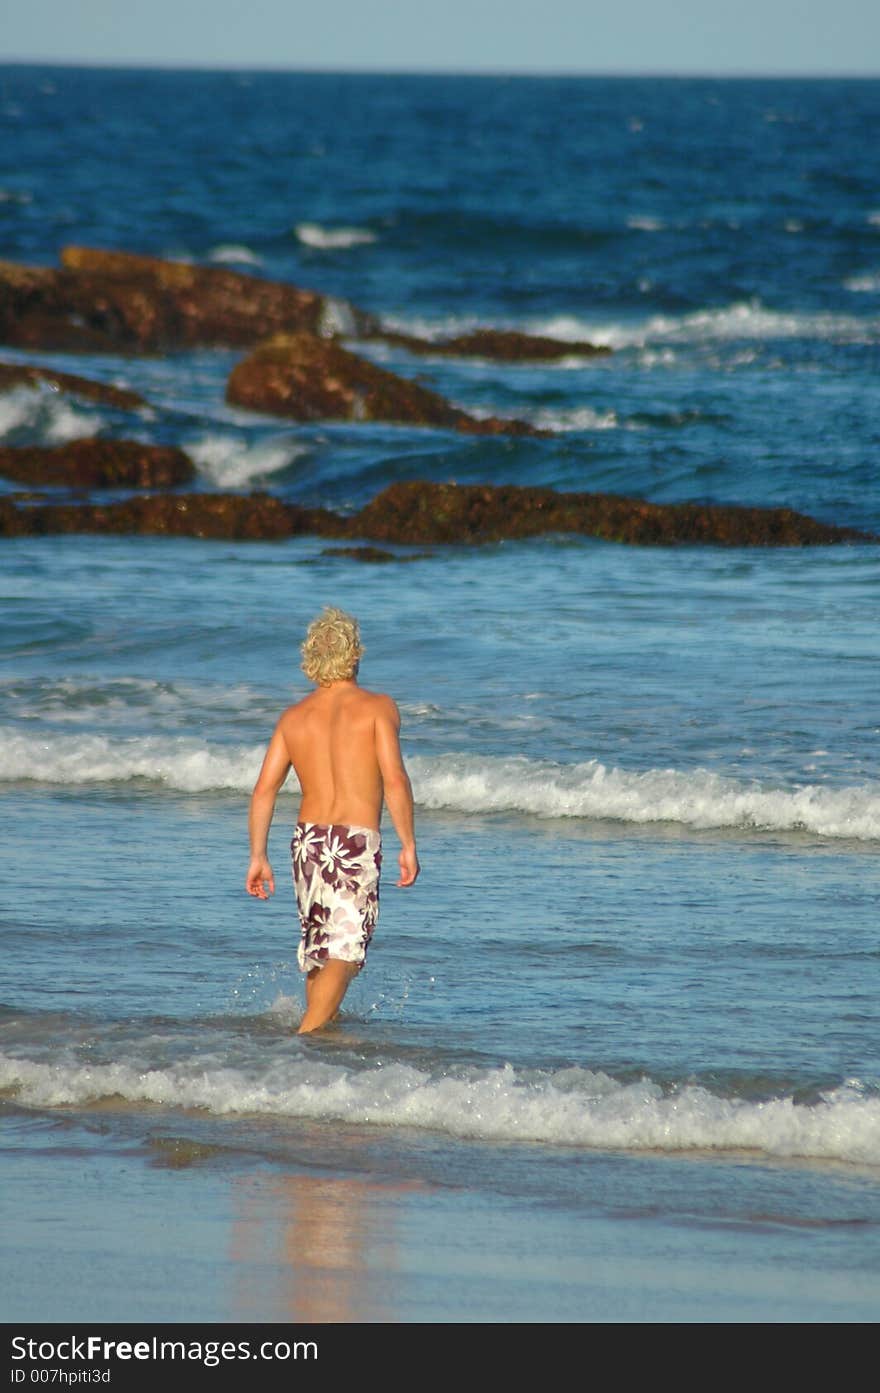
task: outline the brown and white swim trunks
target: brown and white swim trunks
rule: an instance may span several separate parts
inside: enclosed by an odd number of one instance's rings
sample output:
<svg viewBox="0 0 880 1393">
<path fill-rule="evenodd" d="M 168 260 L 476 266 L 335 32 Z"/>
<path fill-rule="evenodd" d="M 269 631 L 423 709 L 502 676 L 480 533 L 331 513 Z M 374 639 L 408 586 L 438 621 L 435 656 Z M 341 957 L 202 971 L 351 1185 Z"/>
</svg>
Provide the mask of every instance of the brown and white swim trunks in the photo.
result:
<svg viewBox="0 0 880 1393">
<path fill-rule="evenodd" d="M 301 939 L 298 949 L 298 964 L 303 972 L 323 967 L 330 958 L 353 963 L 362 968 L 378 916 L 380 871 L 382 858 L 380 833 L 374 829 L 340 824 L 329 825 L 297 822 L 292 840 L 293 876 L 301 927 Z"/>
</svg>

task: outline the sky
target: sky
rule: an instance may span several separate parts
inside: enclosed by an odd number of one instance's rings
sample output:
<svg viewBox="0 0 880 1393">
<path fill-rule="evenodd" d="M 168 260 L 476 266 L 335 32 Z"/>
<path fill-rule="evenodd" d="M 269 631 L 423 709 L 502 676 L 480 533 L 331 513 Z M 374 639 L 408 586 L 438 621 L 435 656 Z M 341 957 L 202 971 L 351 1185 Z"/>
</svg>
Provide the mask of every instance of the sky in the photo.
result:
<svg viewBox="0 0 880 1393">
<path fill-rule="evenodd" d="M 0 60 L 200 67 L 536 73 L 585 73 L 878 75 L 880 71 L 880 3 L 876 0 L 641 0 L 251 0 L 23 0 L 0 0 L 6 12 L 0 21 Z"/>
</svg>

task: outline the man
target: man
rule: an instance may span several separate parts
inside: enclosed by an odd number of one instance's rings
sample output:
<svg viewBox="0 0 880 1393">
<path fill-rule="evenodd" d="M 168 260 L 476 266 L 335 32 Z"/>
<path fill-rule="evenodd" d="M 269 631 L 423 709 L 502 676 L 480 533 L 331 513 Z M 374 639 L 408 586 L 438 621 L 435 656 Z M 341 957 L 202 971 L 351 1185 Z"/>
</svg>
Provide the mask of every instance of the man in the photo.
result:
<svg viewBox="0 0 880 1393">
<path fill-rule="evenodd" d="M 282 714 L 270 742 L 251 798 L 249 821 L 251 857 L 246 880 L 247 893 L 264 900 L 274 891 L 274 878 L 267 854 L 267 839 L 278 793 L 293 765 L 301 788 L 301 801 L 291 849 L 301 932 L 297 961 L 306 978 L 306 1008 L 297 1033 L 315 1031 L 334 1018 L 351 980 L 363 965 L 377 917 L 381 856 L 380 821 L 384 799 L 401 843 L 398 886 L 412 886 L 420 871 L 416 850 L 412 791 L 399 746 L 400 714 L 390 697 L 362 689 L 356 681 L 362 649 L 357 622 L 339 609 L 328 608 L 310 625 L 302 650 L 302 667 L 316 689 Z"/>
</svg>

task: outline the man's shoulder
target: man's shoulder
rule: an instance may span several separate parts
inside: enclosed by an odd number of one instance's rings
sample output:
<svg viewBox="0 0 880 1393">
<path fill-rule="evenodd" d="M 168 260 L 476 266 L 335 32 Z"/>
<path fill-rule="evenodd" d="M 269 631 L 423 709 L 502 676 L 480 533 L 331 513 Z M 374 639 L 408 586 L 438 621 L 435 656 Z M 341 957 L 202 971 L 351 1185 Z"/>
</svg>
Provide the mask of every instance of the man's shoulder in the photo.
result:
<svg viewBox="0 0 880 1393">
<path fill-rule="evenodd" d="M 312 693 L 309 693 L 298 701 L 293 703 L 284 710 L 279 717 L 277 723 L 279 727 L 284 727 L 296 722 L 300 718 L 311 703 Z"/>
<path fill-rule="evenodd" d="M 391 696 L 385 693 L 371 691 L 360 687 L 359 691 L 362 697 L 371 704 L 376 716 L 385 716 L 390 719 L 399 720 L 399 713 L 397 705 Z"/>
</svg>

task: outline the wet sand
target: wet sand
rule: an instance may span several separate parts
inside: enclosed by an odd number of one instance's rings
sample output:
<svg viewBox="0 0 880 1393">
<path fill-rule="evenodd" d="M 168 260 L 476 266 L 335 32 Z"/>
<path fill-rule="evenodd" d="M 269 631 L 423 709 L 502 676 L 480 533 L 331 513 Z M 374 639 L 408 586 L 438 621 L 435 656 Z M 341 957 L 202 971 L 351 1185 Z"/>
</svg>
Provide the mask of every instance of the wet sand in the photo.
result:
<svg viewBox="0 0 880 1393">
<path fill-rule="evenodd" d="M 146 1156 L 142 1145 L 114 1140 L 98 1149 L 75 1136 L 47 1145 L 44 1132 L 21 1121 L 7 1131 L 2 1167 L 5 1192 L 17 1197 L 2 1229 L 2 1261 L 8 1280 L 1 1317 L 8 1321 L 387 1323 L 526 1322 L 869 1321 L 880 1315 L 878 1277 L 846 1267 L 844 1237 L 832 1225 L 814 1229 L 767 1220 L 746 1225 L 672 1222 L 643 1213 L 611 1218 L 509 1196 L 388 1178 L 324 1173 L 224 1158 L 207 1147 L 158 1144 Z"/>
</svg>

